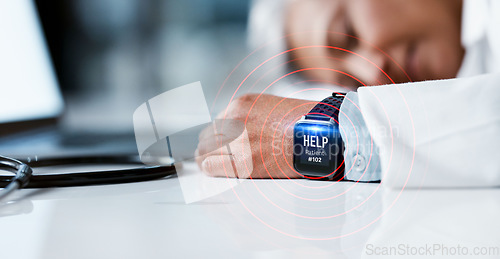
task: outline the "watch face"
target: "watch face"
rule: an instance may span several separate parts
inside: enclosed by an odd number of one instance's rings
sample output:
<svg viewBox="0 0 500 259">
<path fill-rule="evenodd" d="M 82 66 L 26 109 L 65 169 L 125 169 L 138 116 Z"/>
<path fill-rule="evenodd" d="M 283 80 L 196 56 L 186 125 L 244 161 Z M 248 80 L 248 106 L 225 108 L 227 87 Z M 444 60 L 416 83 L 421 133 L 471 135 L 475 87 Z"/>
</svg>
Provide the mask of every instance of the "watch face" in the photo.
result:
<svg viewBox="0 0 500 259">
<path fill-rule="evenodd" d="M 294 129 L 294 167 L 302 175 L 318 177 L 331 177 L 335 176 L 341 171 L 341 167 L 343 160 L 343 145 L 339 131 L 338 124 L 327 121 L 322 121 L 304 120 L 296 123 Z"/>
</svg>

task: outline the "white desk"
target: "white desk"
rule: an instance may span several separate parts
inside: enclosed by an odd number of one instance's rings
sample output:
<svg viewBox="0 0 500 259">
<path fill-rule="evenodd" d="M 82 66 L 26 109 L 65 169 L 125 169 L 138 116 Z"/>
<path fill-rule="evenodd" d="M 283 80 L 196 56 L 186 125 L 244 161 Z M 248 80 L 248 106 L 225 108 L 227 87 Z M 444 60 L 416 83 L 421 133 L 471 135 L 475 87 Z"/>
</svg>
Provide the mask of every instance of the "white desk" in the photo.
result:
<svg viewBox="0 0 500 259">
<path fill-rule="evenodd" d="M 451 247 L 466 247 L 471 254 L 475 247 L 500 247 L 500 189 L 427 190 L 398 192 L 383 190 L 376 184 L 337 183 L 301 180 L 287 181 L 249 180 L 218 196 L 202 201 L 185 205 L 178 178 L 147 182 L 104 186 L 79 187 L 38 190 L 23 190 L 10 197 L 18 201 L 0 206 L 1 258 L 106 258 L 338 258 L 378 258 L 370 253 L 383 252 L 384 247 L 408 245 L 410 249 L 438 244 Z M 454 256 L 448 258 L 500 258 L 500 253 L 487 256 Z"/>
</svg>

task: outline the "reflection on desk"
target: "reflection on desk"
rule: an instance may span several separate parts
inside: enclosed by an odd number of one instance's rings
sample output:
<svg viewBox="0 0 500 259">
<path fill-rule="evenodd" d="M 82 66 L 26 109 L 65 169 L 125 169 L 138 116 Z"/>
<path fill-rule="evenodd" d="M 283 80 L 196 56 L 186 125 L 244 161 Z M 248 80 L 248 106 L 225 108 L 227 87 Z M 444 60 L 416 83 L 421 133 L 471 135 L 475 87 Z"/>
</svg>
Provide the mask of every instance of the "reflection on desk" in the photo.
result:
<svg viewBox="0 0 500 259">
<path fill-rule="evenodd" d="M 23 190 L 12 196 L 14 202 L 0 205 L 0 225 L 2 233 L 3 258 L 231 258 L 347 258 L 374 257 L 373 249 L 407 244 L 414 247 L 433 244 L 458 245 L 470 247 L 499 246 L 500 242 L 500 190 L 494 189 L 426 190 L 416 191 L 388 191 L 375 184 L 342 183 L 301 180 L 247 180 L 216 196 L 186 205 L 178 178 L 147 182 L 115 185 L 51 189 L 41 190 Z M 480 258 L 498 258 L 500 255 L 492 255 Z M 218 181 L 228 181 L 221 177 Z"/>
</svg>

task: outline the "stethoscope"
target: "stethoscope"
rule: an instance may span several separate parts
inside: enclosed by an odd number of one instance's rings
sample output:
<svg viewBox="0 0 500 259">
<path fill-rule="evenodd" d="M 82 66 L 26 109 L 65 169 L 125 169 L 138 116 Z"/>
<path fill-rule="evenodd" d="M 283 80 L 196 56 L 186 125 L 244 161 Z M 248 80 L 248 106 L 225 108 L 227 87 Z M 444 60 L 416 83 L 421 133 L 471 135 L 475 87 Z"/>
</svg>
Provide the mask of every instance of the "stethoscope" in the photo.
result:
<svg viewBox="0 0 500 259">
<path fill-rule="evenodd" d="M 0 156 L 0 169 L 14 173 L 14 176 L 0 176 L 0 187 L 4 188 L 0 193 L 0 200 L 4 198 L 15 190 L 23 188 L 38 188 L 59 187 L 82 186 L 88 185 L 111 184 L 137 182 L 157 179 L 176 174 L 175 168 L 173 164 L 165 165 L 155 165 L 151 166 L 145 165 L 141 162 L 138 156 L 116 155 L 108 155 L 106 156 L 57 157 L 59 158 L 38 159 L 25 162 L 10 157 Z M 68 165 L 74 165 L 76 164 L 129 164 L 142 165 L 141 167 L 129 169 L 124 169 L 93 171 L 73 173 L 66 173 L 35 175 L 32 168 L 37 167 Z"/>
</svg>

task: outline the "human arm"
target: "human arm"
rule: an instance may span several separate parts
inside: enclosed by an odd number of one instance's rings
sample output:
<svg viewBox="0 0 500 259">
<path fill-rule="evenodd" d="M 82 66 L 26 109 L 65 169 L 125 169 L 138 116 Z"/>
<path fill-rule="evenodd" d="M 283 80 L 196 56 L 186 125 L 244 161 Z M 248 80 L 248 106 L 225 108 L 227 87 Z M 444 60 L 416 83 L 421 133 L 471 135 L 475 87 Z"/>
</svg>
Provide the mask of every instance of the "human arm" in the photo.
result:
<svg viewBox="0 0 500 259">
<path fill-rule="evenodd" d="M 299 174 L 293 170 L 292 154 L 293 138 L 293 125 L 303 115 L 310 111 L 318 101 L 311 101 L 280 97 L 270 95 L 248 94 L 234 100 L 225 111 L 221 112 L 217 117 L 219 122 L 207 128 L 201 133 L 197 153 L 197 163 L 202 170 L 209 175 L 222 177 L 257 178 L 299 178 Z M 244 135 L 233 136 L 237 127 L 231 127 L 230 123 L 241 122 L 246 130 Z M 226 144 L 231 144 L 230 150 L 226 149 Z"/>
<path fill-rule="evenodd" d="M 260 95 L 252 94 L 243 96 L 237 99 L 229 106 L 227 110 L 218 115 L 218 119 L 201 133 L 197 154 L 197 161 L 200 168 L 209 175 L 222 177 L 257 178 L 297 178 L 303 176 L 294 169 L 293 160 L 293 132 L 294 124 L 304 115 L 310 112 L 318 102 L 286 98 L 268 95 Z M 344 180 L 368 182 L 380 182 L 380 170 L 377 149 L 372 140 L 364 122 L 358 103 L 357 95 L 352 92 L 347 94 L 339 112 L 338 119 L 343 140 L 345 144 L 345 166 L 341 170 L 345 167 Z"/>
</svg>

